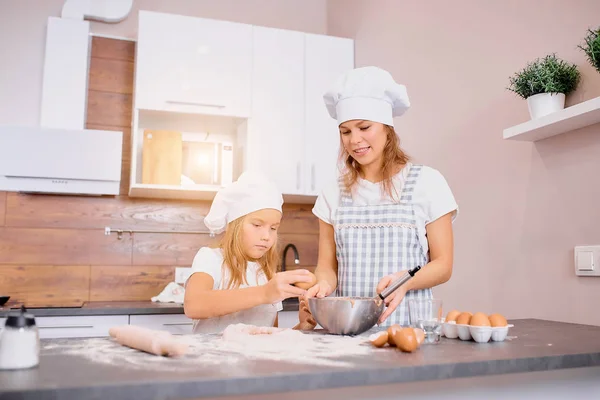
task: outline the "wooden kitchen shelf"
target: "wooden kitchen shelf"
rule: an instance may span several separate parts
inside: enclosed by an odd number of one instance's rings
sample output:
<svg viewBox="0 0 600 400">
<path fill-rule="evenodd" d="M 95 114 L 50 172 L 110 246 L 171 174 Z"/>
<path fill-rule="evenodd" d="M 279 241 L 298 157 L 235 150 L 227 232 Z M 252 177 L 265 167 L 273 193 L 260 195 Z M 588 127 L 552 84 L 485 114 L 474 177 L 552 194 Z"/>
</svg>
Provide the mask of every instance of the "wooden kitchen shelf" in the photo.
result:
<svg viewBox="0 0 600 400">
<path fill-rule="evenodd" d="M 181 186 L 153 184 L 134 184 L 130 186 L 129 196 L 133 197 L 167 199 L 192 200 L 212 200 L 221 186 L 205 185 L 197 185 Z"/>
<path fill-rule="evenodd" d="M 220 187 L 211 185 L 199 185 L 179 186 L 152 184 L 133 184 L 130 189 L 129 194 L 130 197 L 166 199 L 189 200 L 203 200 L 212 201 Z M 305 204 L 309 204 L 314 205 L 317 196 L 313 195 L 299 195 L 283 194 L 284 203 Z"/>
<path fill-rule="evenodd" d="M 591 125 L 600 123 L 600 96 L 569 107 L 564 109 L 537 119 L 528 121 L 524 123 L 508 128 L 503 131 L 503 138 L 506 140 L 526 141 L 533 142 Z"/>
</svg>

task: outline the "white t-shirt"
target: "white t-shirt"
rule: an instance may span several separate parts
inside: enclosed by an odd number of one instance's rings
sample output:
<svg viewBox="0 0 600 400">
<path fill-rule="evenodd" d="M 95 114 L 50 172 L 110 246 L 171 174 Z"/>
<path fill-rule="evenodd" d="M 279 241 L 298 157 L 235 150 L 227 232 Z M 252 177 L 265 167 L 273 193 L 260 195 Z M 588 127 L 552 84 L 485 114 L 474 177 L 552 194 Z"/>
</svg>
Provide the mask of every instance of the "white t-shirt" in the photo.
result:
<svg viewBox="0 0 600 400">
<path fill-rule="evenodd" d="M 458 206 L 447 182 L 440 172 L 430 167 L 423 166 L 421 170 L 412 195 L 412 201 L 414 208 L 419 235 L 419 240 L 426 254 L 428 254 L 429 248 L 426 236 L 425 226 L 449 212 L 453 212 L 452 221 L 454 222 L 458 214 Z M 340 191 L 339 182 L 335 181 L 324 188 L 318 197 L 312 212 L 319 218 L 325 222 L 333 225 L 333 218 L 340 203 Z M 381 183 L 375 183 L 359 178 L 356 189 L 353 193 L 353 204 L 357 206 L 391 204 L 395 202 L 388 194 L 382 196 Z M 400 172 L 393 177 L 393 183 L 400 194 L 412 163 L 408 163 Z"/>
<path fill-rule="evenodd" d="M 197 272 L 203 272 L 211 276 L 214 279 L 213 290 L 224 289 L 228 287 L 230 279 L 230 275 L 228 270 L 223 268 L 223 257 L 221 248 L 214 249 L 207 247 L 202 247 L 195 256 L 192 265 L 192 272 L 190 276 Z M 239 288 L 252 287 L 266 284 L 268 281 L 265 275 L 262 271 L 260 265 L 254 262 L 248 262 L 246 272 L 246 283 L 241 283 Z M 278 312 L 283 309 L 281 301 L 275 304 Z"/>
</svg>

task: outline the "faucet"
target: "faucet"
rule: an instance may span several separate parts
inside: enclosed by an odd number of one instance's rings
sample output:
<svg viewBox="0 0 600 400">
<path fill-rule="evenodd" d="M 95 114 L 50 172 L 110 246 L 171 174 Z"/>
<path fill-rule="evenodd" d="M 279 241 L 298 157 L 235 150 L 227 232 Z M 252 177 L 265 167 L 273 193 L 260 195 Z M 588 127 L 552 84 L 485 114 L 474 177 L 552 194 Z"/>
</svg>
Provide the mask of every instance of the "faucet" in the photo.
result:
<svg viewBox="0 0 600 400">
<path fill-rule="evenodd" d="M 283 251 L 281 267 L 282 272 L 286 271 L 286 257 L 288 249 L 292 248 L 294 252 L 294 258 L 295 256 L 294 262 L 297 266 L 300 263 L 298 250 L 294 244 L 291 243 L 286 245 Z"/>
</svg>

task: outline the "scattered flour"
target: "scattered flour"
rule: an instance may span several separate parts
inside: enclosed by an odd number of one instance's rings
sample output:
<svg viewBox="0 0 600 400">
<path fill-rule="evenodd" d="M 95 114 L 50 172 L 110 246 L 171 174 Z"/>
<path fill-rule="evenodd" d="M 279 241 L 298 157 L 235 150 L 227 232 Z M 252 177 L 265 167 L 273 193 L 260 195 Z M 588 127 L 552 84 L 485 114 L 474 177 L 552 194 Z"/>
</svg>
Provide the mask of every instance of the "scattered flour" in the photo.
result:
<svg viewBox="0 0 600 400">
<path fill-rule="evenodd" d="M 110 338 L 72 339 L 59 339 L 48 342 L 42 348 L 42 355 L 51 355 L 60 354 L 83 357 L 95 363 L 124 366 L 136 369 L 172 371 L 197 371 L 199 367 L 233 365 L 241 365 L 253 361 L 275 361 L 300 364 L 339 367 L 349 367 L 360 363 L 362 357 L 382 350 L 373 347 L 365 336 L 354 337 L 322 334 L 314 332 L 306 333 L 289 329 L 272 329 L 262 332 L 249 330 L 248 325 L 236 324 L 227 328 L 223 335 L 207 334 L 182 335 L 176 337 L 190 345 L 187 355 L 178 358 L 162 357 L 149 354 L 120 345 Z"/>
</svg>

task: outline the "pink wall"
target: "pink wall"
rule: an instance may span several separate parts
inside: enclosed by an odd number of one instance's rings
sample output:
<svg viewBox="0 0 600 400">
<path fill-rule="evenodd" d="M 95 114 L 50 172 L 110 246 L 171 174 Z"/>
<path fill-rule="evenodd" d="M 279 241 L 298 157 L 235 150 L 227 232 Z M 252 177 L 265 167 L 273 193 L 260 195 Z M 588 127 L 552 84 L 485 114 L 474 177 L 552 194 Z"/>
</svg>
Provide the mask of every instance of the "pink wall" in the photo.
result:
<svg viewBox="0 0 600 400">
<path fill-rule="evenodd" d="M 0 69 L 0 124 L 39 125 L 44 50 L 47 20 L 49 16 L 60 16 L 64 0 L 0 0 L 0 54 L 2 54 L 2 65 Z M 107 24 L 92 22 L 92 33 L 132 38 L 137 36 L 137 14 L 140 9 L 225 20 L 316 33 L 326 33 L 326 0 L 198 0 L 135 0 L 131 15 L 119 24 Z"/>
<path fill-rule="evenodd" d="M 529 120 L 526 102 L 505 90 L 509 76 L 535 58 L 552 52 L 580 66 L 583 76 L 581 88 L 566 101 L 571 105 L 600 95 L 600 74 L 587 64 L 584 53 L 577 49 L 589 27 L 600 25 L 600 1 L 578 0 L 570 4 L 562 0 L 532 1 L 506 0 L 493 2 L 476 0 L 418 2 L 389 0 L 330 0 L 328 4 L 328 34 L 356 38 L 356 65 L 376 65 L 390 70 L 397 80 L 406 84 L 413 106 L 406 116 L 396 121 L 405 147 L 416 160 L 440 169 L 449 181 L 462 210 L 455 225 L 456 241 L 455 271 L 451 280 L 434 292 L 445 301 L 445 310 L 456 308 L 469 311 L 501 312 L 512 318 L 531 317 L 600 325 L 600 278 L 580 278 L 574 274 L 573 249 L 575 245 L 600 244 L 600 179 L 591 176 L 600 172 L 600 125 L 534 143 L 509 142 L 502 139 L 502 129 Z"/>
</svg>

